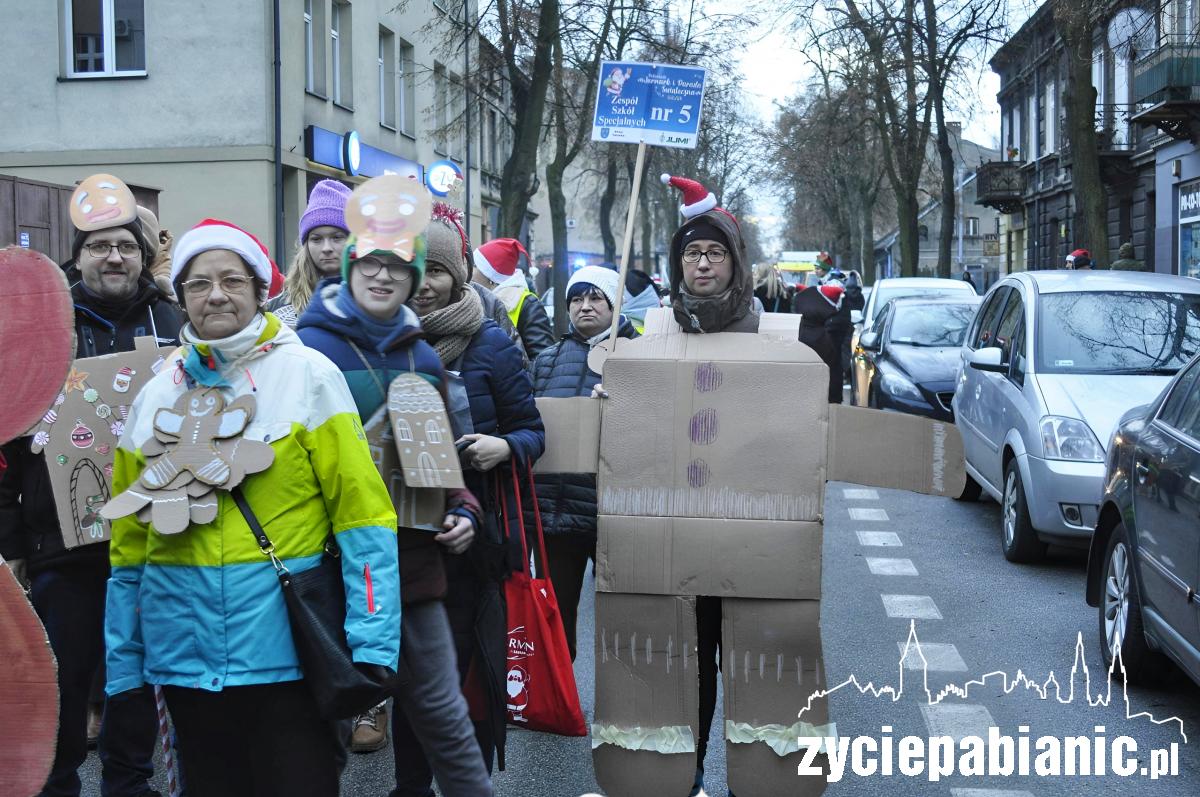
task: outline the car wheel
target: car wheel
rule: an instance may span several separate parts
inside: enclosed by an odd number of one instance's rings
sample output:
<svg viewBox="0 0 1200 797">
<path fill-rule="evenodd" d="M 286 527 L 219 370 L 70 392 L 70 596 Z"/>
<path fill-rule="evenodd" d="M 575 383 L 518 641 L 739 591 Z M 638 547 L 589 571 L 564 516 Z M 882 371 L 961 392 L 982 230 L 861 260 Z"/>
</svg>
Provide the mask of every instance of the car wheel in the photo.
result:
<svg viewBox="0 0 1200 797">
<path fill-rule="evenodd" d="M 1005 479 L 1001 505 L 1002 511 L 1002 547 L 1005 558 L 1012 562 L 1021 563 L 1030 563 L 1040 560 L 1045 554 L 1046 544 L 1039 539 L 1032 525 L 1016 458 L 1009 461 L 1005 471 Z"/>
<path fill-rule="evenodd" d="M 969 475 L 965 475 L 965 483 L 962 491 L 956 498 L 956 500 L 967 502 L 974 502 L 980 499 L 982 492 L 982 488 L 980 484 Z"/>
<path fill-rule="evenodd" d="M 1170 669 L 1166 658 L 1149 647 L 1145 636 L 1138 590 L 1134 574 L 1134 563 L 1126 529 L 1123 523 L 1118 523 L 1109 539 L 1104 562 L 1104 579 L 1099 610 L 1099 632 L 1103 658 L 1106 665 L 1110 667 L 1118 649 L 1129 682 L 1144 682 L 1150 678 L 1164 675 Z"/>
</svg>

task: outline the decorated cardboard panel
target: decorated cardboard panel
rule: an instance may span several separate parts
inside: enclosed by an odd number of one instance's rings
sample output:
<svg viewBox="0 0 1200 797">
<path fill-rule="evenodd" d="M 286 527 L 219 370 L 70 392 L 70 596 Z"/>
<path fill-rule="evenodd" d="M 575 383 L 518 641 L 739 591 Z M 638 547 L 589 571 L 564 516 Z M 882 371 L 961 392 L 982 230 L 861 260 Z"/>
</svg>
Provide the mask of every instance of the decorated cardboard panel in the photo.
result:
<svg viewBox="0 0 1200 797">
<path fill-rule="evenodd" d="M 546 449 L 535 465 L 535 473 L 595 473 L 598 465 L 602 401 L 586 397 L 571 398 L 537 398 L 536 403 L 546 430 Z"/>
<path fill-rule="evenodd" d="M 596 560 L 596 590 L 605 592 L 761 598 L 820 599 L 821 593 L 822 524 L 809 522 L 728 520 L 703 518 L 600 516 Z"/>
<path fill-rule="evenodd" d="M 54 757 L 58 723 L 57 667 L 43 627 L 8 565 L 0 558 L 0 661 L 4 662 L 0 688 L 0 778 L 0 794 L 26 797 L 40 792 L 49 774 Z"/>
<path fill-rule="evenodd" d="M 953 424 L 912 415 L 834 404 L 831 408 L 831 427 L 829 437 L 829 478 L 833 480 L 956 498 L 964 490 L 966 476 L 963 445 L 960 433 Z"/>
<path fill-rule="evenodd" d="M 32 428 L 51 404 L 62 385 L 75 352 L 74 312 L 67 281 L 61 269 L 41 253 L 20 247 L 0 248 L 0 363 L 0 395 L 5 397 L 5 409 L 0 414 L 0 442 L 14 439 Z"/>
<path fill-rule="evenodd" d="M 409 487 L 405 482 L 386 407 L 382 407 L 363 425 L 373 460 L 389 490 L 398 518 L 398 527 L 440 531 L 445 512 L 445 489 L 439 488 Z"/>
<path fill-rule="evenodd" d="M 111 499 L 112 469 L 116 447 L 133 401 L 140 389 L 165 363 L 173 348 L 157 347 L 153 338 L 137 338 L 134 351 L 76 360 L 52 406 L 32 431 L 32 451 L 44 451 L 65 547 L 71 548 L 110 539 L 110 522 L 100 516 L 100 509 Z"/>
<path fill-rule="evenodd" d="M 749 797 L 772 797 L 783 794 L 817 795 L 825 791 L 825 778 L 797 776 L 802 755 L 797 738 L 803 736 L 835 736 L 835 726 L 830 723 L 827 697 L 808 698 L 827 687 L 822 654 L 819 601 L 728 599 L 722 600 L 722 675 L 724 690 L 726 753 L 730 792 Z"/>
<path fill-rule="evenodd" d="M 655 335 L 622 342 L 604 364 L 604 425 L 600 441 L 599 496 L 600 514 L 812 521 L 820 517 L 825 476 L 828 369 L 810 348 L 798 342 L 734 333 L 706 335 Z"/>
<path fill-rule="evenodd" d="M 441 395 L 427 380 L 413 373 L 405 373 L 396 377 L 389 386 L 387 407 L 395 449 L 398 455 L 405 484 L 411 487 L 430 488 L 463 488 L 465 485 L 450 423 Z"/>
<path fill-rule="evenodd" d="M 595 716 L 591 731 L 594 765 L 598 783 L 605 793 L 625 797 L 659 797 L 671 794 L 688 794 L 696 767 L 695 740 L 698 733 L 698 710 L 695 598 L 683 597 L 597 593 L 595 605 Z"/>
</svg>

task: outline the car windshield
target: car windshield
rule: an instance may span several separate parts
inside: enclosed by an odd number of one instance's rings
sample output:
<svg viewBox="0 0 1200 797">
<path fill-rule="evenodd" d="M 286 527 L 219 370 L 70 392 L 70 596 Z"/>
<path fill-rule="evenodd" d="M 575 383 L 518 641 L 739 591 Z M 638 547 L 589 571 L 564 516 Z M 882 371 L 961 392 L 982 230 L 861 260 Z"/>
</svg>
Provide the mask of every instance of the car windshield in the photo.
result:
<svg viewBox="0 0 1200 797">
<path fill-rule="evenodd" d="M 1037 369 L 1043 373 L 1127 374 L 1173 374 L 1200 349 L 1200 295 L 1191 294 L 1144 292 L 1047 293 L 1041 296 L 1038 314 Z"/>
<path fill-rule="evenodd" d="M 875 308 L 881 308 L 889 301 L 900 298 L 914 297 L 941 298 L 949 296 L 957 296 L 961 297 L 964 293 L 964 289 L 970 290 L 969 286 L 954 286 L 914 287 L 902 285 L 884 286 L 878 289 L 878 294 L 875 298 Z"/>
<path fill-rule="evenodd" d="M 888 340 L 894 344 L 935 347 L 956 347 L 962 344 L 966 331 L 974 316 L 976 304 L 932 304 L 926 305 L 910 304 L 897 306 L 892 322 Z"/>
</svg>

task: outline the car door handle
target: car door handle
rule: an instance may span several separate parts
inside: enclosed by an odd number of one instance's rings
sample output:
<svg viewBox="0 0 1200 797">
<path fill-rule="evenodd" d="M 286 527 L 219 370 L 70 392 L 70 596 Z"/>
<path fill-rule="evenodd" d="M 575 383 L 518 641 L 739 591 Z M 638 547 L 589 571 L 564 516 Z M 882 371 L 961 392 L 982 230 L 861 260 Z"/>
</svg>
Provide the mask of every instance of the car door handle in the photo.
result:
<svg viewBox="0 0 1200 797">
<path fill-rule="evenodd" d="M 1145 483 L 1150 475 L 1151 469 L 1145 462 L 1137 461 L 1134 466 L 1135 471 L 1138 477 L 1139 483 Z"/>
</svg>

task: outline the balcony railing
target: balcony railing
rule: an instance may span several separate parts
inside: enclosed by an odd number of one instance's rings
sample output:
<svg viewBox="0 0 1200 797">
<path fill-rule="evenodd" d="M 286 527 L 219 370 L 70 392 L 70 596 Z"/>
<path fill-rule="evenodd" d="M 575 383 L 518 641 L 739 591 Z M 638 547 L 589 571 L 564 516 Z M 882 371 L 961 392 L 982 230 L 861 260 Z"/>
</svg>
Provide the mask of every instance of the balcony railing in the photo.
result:
<svg viewBox="0 0 1200 797">
<path fill-rule="evenodd" d="M 1006 213 L 1016 212 L 1023 207 L 1023 197 L 1026 187 L 1026 175 L 1021 169 L 1022 164 L 1014 161 L 986 162 L 979 167 L 977 178 L 977 203 L 994 208 Z"/>
<path fill-rule="evenodd" d="M 1137 102 L 1154 104 L 1177 101 L 1200 101 L 1200 46 L 1189 40 L 1171 40 L 1137 61 L 1134 67 L 1134 94 Z"/>
</svg>

